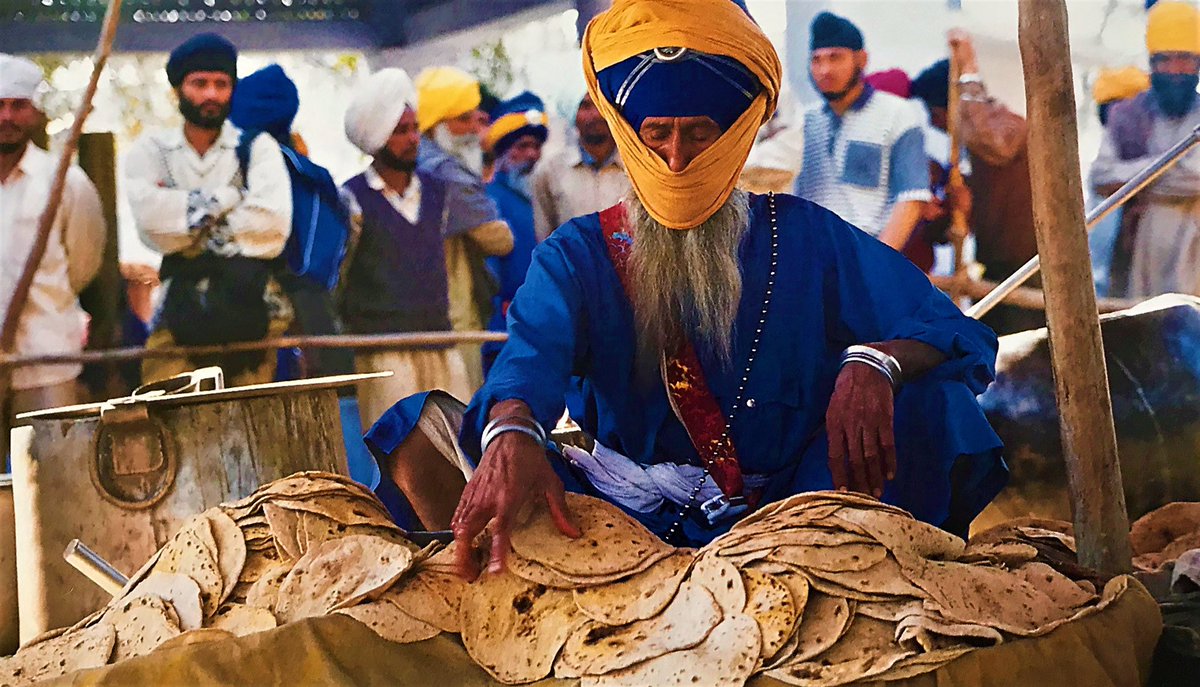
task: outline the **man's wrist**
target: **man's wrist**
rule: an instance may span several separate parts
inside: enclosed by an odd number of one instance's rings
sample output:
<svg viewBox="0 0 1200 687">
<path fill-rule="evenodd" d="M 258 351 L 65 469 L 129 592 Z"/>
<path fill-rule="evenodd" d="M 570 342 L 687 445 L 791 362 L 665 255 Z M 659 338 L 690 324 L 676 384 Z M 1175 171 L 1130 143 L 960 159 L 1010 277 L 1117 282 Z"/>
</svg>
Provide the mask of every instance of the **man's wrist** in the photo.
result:
<svg viewBox="0 0 1200 687">
<path fill-rule="evenodd" d="M 848 346 L 842 354 L 839 364 L 839 369 L 851 363 L 861 363 L 876 370 L 888 380 L 893 390 L 898 389 L 903 380 L 903 371 L 899 362 L 895 357 L 874 347 L 861 345 Z"/>
</svg>

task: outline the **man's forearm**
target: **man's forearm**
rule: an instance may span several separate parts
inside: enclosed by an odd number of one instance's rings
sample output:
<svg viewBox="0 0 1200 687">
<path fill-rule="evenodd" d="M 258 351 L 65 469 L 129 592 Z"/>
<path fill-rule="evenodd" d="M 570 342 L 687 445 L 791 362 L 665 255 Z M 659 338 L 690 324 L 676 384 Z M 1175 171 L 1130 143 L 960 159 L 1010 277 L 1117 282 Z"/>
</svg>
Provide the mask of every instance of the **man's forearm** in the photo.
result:
<svg viewBox="0 0 1200 687">
<path fill-rule="evenodd" d="M 512 399 L 496 402 L 489 413 L 489 420 L 494 420 L 498 418 L 509 416 L 516 416 L 531 420 L 536 420 L 531 409 L 525 402 L 518 399 Z"/>
<path fill-rule="evenodd" d="M 902 250 L 910 238 L 919 220 L 923 203 L 919 201 L 902 201 L 895 205 L 887 224 L 878 237 L 880 241 L 897 250 Z"/>
<path fill-rule="evenodd" d="M 871 343 L 867 345 L 891 356 L 896 359 L 902 369 L 902 382 L 908 382 L 919 378 L 929 371 L 947 360 L 946 356 L 939 350 L 925 343 L 913 340 L 900 339 L 891 341 Z"/>
</svg>

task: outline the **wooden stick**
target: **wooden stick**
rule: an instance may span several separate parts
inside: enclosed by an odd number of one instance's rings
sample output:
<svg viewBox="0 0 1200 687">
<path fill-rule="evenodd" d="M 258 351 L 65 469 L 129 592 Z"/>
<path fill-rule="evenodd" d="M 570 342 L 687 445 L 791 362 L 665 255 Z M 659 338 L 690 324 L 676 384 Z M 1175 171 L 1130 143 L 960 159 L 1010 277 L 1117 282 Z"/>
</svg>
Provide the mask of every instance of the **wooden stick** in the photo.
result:
<svg viewBox="0 0 1200 687">
<path fill-rule="evenodd" d="M 950 78 L 948 92 L 947 123 L 950 144 L 949 159 L 949 172 L 947 186 L 947 201 L 949 195 L 948 190 L 953 185 L 963 185 L 963 179 L 961 171 L 961 142 L 959 122 L 960 102 L 960 86 L 961 66 L 956 58 L 955 53 L 951 51 L 949 60 L 950 64 Z M 953 251 L 953 274 L 958 275 L 962 274 L 966 266 L 964 256 L 964 243 L 969 231 L 968 218 L 960 208 L 952 209 L 949 236 Z M 951 296 L 956 302 L 961 294 L 952 292 Z"/>
<path fill-rule="evenodd" d="M 1043 273 L 1050 346 L 1063 447 L 1080 562 L 1105 573 L 1125 572 L 1131 568 L 1129 526 L 1119 464 L 1113 417 L 1087 243 L 1078 150 L 1076 113 L 1065 0 L 1019 0 L 1019 43 L 1025 77 L 1029 131 L 1028 142 L 1035 229 Z"/>
<path fill-rule="evenodd" d="M 65 145 L 60 155 L 46 205 L 38 221 L 37 234 L 0 325 L 0 354 L 11 353 L 14 347 L 21 316 L 25 308 L 33 281 L 44 257 L 57 213 L 64 193 L 66 177 L 85 122 L 92 109 L 92 104 L 99 80 L 111 51 L 120 17 L 121 0 L 109 0 L 96 50 L 93 54 L 93 70 L 82 99 L 78 107 Z M 0 430 L 7 438 L 8 430 L 8 400 L 11 388 L 11 375 L 6 367 L 0 370 Z"/>
<path fill-rule="evenodd" d="M 489 331 L 465 332 L 427 332 L 371 335 L 322 335 L 298 336 L 207 346 L 177 346 L 149 349 L 142 347 L 85 351 L 75 354 L 57 354 L 30 356 L 0 355 L 0 369 L 36 365 L 76 363 L 116 362 L 152 358 L 176 358 L 205 355 L 216 355 L 250 351 L 287 348 L 396 349 L 447 347 L 470 343 L 503 342 L 507 340 L 506 333 Z"/>
<path fill-rule="evenodd" d="M 972 280 L 964 274 L 960 276 L 930 276 L 931 282 L 938 288 L 948 293 L 960 295 L 973 299 L 981 298 L 992 292 L 999 284 L 985 280 Z M 1037 310 L 1045 310 L 1045 297 L 1043 291 L 1034 288 L 1020 287 L 1005 296 L 1003 303 L 1026 309 Z M 1097 298 L 1098 313 L 1110 313 L 1130 308 L 1141 301 L 1112 298 Z"/>
</svg>

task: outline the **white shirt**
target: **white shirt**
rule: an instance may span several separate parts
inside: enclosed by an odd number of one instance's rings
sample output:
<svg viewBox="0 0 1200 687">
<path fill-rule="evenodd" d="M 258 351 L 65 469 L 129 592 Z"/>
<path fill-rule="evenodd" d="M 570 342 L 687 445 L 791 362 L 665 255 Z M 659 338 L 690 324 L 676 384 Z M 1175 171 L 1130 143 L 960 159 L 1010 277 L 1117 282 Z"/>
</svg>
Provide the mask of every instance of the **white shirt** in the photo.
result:
<svg viewBox="0 0 1200 687">
<path fill-rule="evenodd" d="M 557 228 L 573 218 L 604 210 L 620 201 L 632 189 L 618 154 L 615 150 L 611 156 L 597 167 L 584 160 L 581 148 L 572 144 L 558 155 L 538 162 L 531 181 L 536 231 L 539 242 L 544 239 Z"/>
<path fill-rule="evenodd" d="M 157 251 L 166 254 L 198 249 L 204 245 L 222 255 L 241 255 L 254 258 L 274 258 L 282 252 L 291 230 L 292 206 L 290 178 L 277 142 L 268 135 L 258 135 L 251 147 L 244 194 L 241 190 L 239 167 L 236 150 L 241 132 L 227 121 L 213 145 L 202 158 L 187 142 L 181 128 L 148 133 L 133 144 L 124 161 L 125 187 L 135 223 L 142 241 Z M 189 229 L 188 216 L 195 200 L 194 191 L 215 197 L 223 213 L 223 221 L 211 232 L 199 233 Z"/>
<path fill-rule="evenodd" d="M 409 222 L 414 224 L 418 222 L 421 203 L 421 185 L 418 175 L 412 174 L 403 195 L 388 185 L 372 166 L 368 166 L 364 173 L 365 181 L 370 188 L 382 194 L 392 207 Z M 362 210 L 358 200 L 344 184 L 340 189 L 340 195 L 356 231 L 360 230 Z"/>
<path fill-rule="evenodd" d="M 86 332 L 86 316 L 79 304 L 77 295 L 96 274 L 102 263 L 106 230 L 98 192 L 82 170 L 72 166 L 68 171 L 64 192 L 41 265 L 35 276 L 18 328 L 15 352 L 21 355 L 69 354 L 81 352 Z M 6 312 L 36 236 L 38 220 L 46 205 L 57 161 L 45 151 L 29 145 L 17 166 L 0 186 L 0 313 Z M 77 364 L 15 368 L 13 375 L 13 389 L 22 390 L 62 383 L 77 378 L 83 367 Z"/>
</svg>

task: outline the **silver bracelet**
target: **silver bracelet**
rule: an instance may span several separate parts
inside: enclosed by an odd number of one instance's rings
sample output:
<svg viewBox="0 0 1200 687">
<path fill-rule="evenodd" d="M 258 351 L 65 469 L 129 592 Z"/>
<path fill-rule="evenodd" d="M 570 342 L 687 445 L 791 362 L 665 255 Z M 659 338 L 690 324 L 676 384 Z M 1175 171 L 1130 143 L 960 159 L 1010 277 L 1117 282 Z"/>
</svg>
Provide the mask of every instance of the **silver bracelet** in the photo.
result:
<svg viewBox="0 0 1200 687">
<path fill-rule="evenodd" d="M 534 439 L 539 447 L 545 448 L 545 442 L 541 439 L 536 431 L 523 425 L 509 424 L 493 428 L 490 434 L 485 434 L 481 441 L 481 455 L 485 453 L 492 442 L 497 438 L 505 433 L 516 432 L 524 434 Z"/>
<path fill-rule="evenodd" d="M 547 441 L 547 435 L 543 427 L 534 419 L 525 415 L 517 414 L 509 414 L 491 420 L 485 427 L 483 432 L 483 436 L 487 436 L 493 429 L 501 425 L 506 425 L 515 420 L 519 423 L 524 423 L 531 429 L 536 432 L 540 443 L 545 445 Z"/>
<path fill-rule="evenodd" d="M 839 369 L 851 362 L 858 362 L 868 365 L 887 377 L 894 391 L 898 389 L 903 379 L 902 369 L 897 358 L 872 347 L 860 345 L 852 345 L 843 352 L 839 365 Z"/>
</svg>

